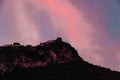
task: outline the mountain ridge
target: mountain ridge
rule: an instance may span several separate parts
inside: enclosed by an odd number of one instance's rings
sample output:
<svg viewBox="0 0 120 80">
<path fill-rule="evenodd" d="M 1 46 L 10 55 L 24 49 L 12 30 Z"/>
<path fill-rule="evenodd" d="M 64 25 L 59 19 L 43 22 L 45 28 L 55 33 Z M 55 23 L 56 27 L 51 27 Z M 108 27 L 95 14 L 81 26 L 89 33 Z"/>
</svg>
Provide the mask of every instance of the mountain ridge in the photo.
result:
<svg viewBox="0 0 120 80">
<path fill-rule="evenodd" d="M 46 42 L 40 44 L 36 46 L 28 45 L 25 46 L 20 44 L 16 42 L 11 45 L 8 45 L 0 46 L 0 79 L 3 80 L 43 80 L 83 80 L 120 80 L 120 72 L 113 71 L 107 68 L 106 68 L 91 64 L 83 60 L 78 54 L 77 50 L 70 45 L 69 43 L 62 41 L 62 37 L 61 39 L 60 37 L 55 40 L 50 40 Z"/>
</svg>

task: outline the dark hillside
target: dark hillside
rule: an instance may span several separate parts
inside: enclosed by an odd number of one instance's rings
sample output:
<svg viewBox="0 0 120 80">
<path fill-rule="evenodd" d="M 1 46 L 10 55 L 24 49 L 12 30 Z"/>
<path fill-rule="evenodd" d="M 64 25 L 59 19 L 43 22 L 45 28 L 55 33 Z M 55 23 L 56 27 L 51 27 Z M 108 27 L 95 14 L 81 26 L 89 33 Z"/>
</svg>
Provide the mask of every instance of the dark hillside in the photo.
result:
<svg viewBox="0 0 120 80">
<path fill-rule="evenodd" d="M 63 39 L 59 38 L 55 39 L 57 40 L 53 40 L 42 43 L 36 46 L 27 45 L 25 46 L 18 43 L 17 42 L 11 45 L 7 45 L 3 46 L 0 47 L 0 80 L 120 80 L 120 73 L 118 72 L 112 71 L 109 69 L 91 64 L 85 61 L 80 57 L 79 56 L 76 50 L 69 44 L 61 40 Z"/>
</svg>

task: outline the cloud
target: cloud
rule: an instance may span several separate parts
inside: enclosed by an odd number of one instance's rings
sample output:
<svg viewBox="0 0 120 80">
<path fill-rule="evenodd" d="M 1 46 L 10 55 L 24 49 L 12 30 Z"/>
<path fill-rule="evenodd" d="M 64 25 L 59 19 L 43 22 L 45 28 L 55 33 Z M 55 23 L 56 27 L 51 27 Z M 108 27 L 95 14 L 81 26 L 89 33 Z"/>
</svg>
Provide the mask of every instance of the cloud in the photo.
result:
<svg viewBox="0 0 120 80">
<path fill-rule="evenodd" d="M 58 34 L 65 38 L 65 40 L 70 42 L 79 52 L 80 53 L 79 55 L 83 57 L 85 57 L 83 58 L 97 64 L 103 64 L 103 59 L 100 55 L 95 52 L 97 50 L 101 50 L 101 47 L 93 41 L 96 41 L 94 40 L 96 36 L 97 32 L 96 30 L 97 30 L 95 26 L 94 26 L 89 22 L 86 20 L 84 16 L 85 16 L 83 12 L 76 9 L 70 2 L 66 0 L 67 1 L 62 1 L 58 0 L 54 1 L 44 0 L 43 2 L 39 2 L 40 1 L 42 0 L 36 0 L 40 3 L 38 4 L 43 4 L 45 9 L 50 16 L 52 21 L 54 25 L 54 26 L 50 28 L 54 28 L 57 33 L 58 31 Z"/>
<path fill-rule="evenodd" d="M 10 18 L 14 20 L 14 26 L 16 26 L 14 29 L 16 28 L 16 32 L 17 30 L 16 34 L 18 34 L 19 38 L 19 40 L 16 40 L 24 44 L 35 44 L 39 42 L 40 40 L 40 36 L 38 30 L 38 24 L 37 26 L 31 18 L 30 20 L 30 15 L 29 17 L 28 13 L 25 8 L 26 7 L 25 3 L 26 5 L 26 2 L 22 0 L 18 1 L 14 0 L 8 0 L 8 2 L 7 0 L 3 6 L 3 11 L 6 12 L 7 15 L 11 14 L 12 18 Z M 32 2 L 29 2 L 31 1 L 27 2 L 28 4 Z M 9 26 L 12 28 L 14 27 Z M 32 14 L 32 11 L 31 12 Z"/>
</svg>

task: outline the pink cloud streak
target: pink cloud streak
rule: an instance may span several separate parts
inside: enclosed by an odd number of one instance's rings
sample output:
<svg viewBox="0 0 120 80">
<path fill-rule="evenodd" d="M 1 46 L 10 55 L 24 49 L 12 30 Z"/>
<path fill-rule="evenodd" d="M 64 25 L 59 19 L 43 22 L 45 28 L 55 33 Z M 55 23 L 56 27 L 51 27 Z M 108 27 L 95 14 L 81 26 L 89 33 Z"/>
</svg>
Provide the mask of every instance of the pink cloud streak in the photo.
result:
<svg viewBox="0 0 120 80">
<path fill-rule="evenodd" d="M 82 11 L 78 11 L 74 6 L 67 1 L 67 0 L 63 2 L 63 1 L 58 0 L 56 1 L 45 0 L 41 3 L 38 4 L 44 4 L 44 7 L 47 11 L 51 17 L 52 20 L 54 24 L 53 28 L 57 31 L 55 32 L 59 32 L 60 29 L 61 31 L 61 32 L 57 34 L 59 34 L 65 38 L 67 40 L 75 47 L 76 47 L 77 50 L 79 50 L 80 56 L 85 57 L 83 58 L 89 61 L 94 63 L 103 65 L 104 64 L 103 61 L 104 61 L 102 57 L 98 54 L 96 54 L 95 50 L 101 50 L 101 48 L 98 44 L 94 43 L 94 35 L 97 34 L 97 28 L 94 26 L 89 22 L 88 22 L 84 16 L 85 16 L 83 12 Z"/>
</svg>

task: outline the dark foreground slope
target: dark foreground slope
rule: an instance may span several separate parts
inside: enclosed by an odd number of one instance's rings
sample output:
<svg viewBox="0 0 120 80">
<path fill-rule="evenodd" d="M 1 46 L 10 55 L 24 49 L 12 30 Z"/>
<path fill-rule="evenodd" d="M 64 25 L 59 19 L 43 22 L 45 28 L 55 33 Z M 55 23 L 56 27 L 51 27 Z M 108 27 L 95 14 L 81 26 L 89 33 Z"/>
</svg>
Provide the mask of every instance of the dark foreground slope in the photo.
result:
<svg viewBox="0 0 120 80">
<path fill-rule="evenodd" d="M 77 52 L 71 45 L 67 43 L 62 41 L 60 37 L 56 40 L 49 41 L 39 44 L 41 45 L 33 46 L 29 45 L 25 46 L 21 45 L 18 43 L 14 43 L 13 45 L 9 45 L 1 46 L 0 49 L 0 80 L 120 80 L 120 73 L 118 72 L 112 71 L 109 69 L 108 69 L 90 64 L 89 63 L 84 61 L 81 57 L 79 57 Z"/>
</svg>

